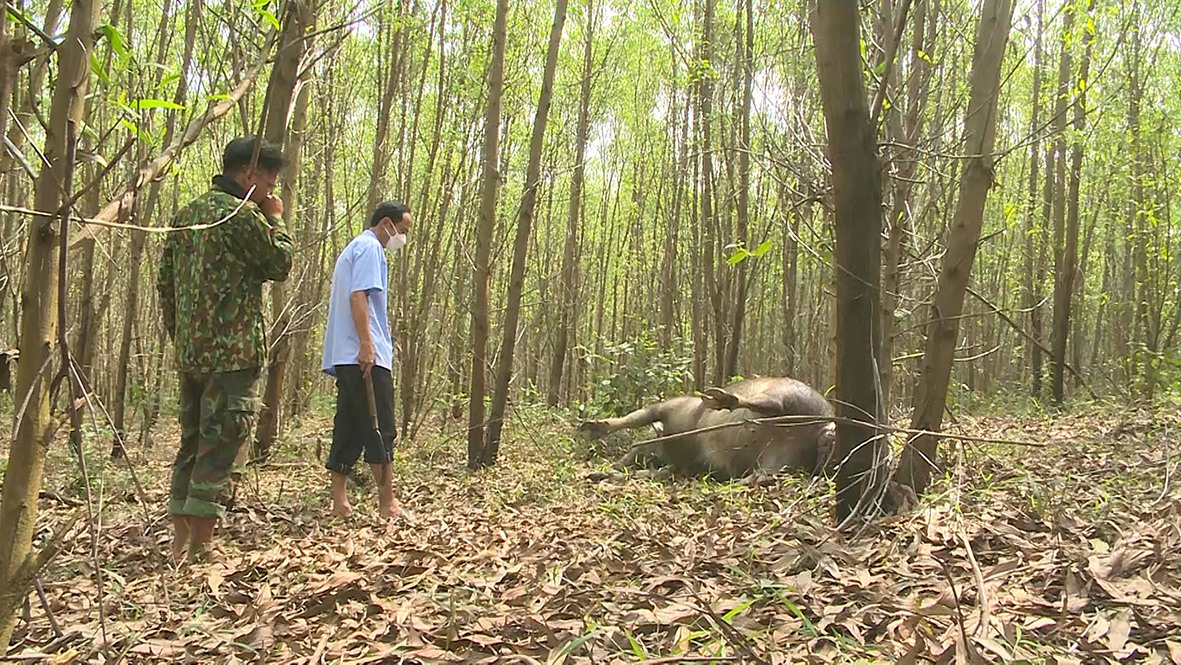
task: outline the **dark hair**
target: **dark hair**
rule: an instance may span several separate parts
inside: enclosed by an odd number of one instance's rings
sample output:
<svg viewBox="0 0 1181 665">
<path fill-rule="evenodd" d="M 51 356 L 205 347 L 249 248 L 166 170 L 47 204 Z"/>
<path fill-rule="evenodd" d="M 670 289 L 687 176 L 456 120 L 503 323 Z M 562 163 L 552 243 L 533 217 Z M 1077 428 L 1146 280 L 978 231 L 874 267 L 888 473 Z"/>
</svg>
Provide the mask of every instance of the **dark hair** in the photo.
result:
<svg viewBox="0 0 1181 665">
<path fill-rule="evenodd" d="M 223 153 L 222 168 L 224 174 L 230 174 L 237 173 L 251 164 L 257 139 L 253 136 L 249 135 L 233 139 L 227 144 Z M 264 139 L 260 144 L 257 165 L 263 171 L 274 173 L 279 173 L 285 165 L 285 159 L 280 147 Z"/>
<path fill-rule="evenodd" d="M 410 212 L 409 208 L 403 204 L 395 201 L 386 201 L 377 205 L 371 217 L 369 227 L 376 227 L 385 217 L 389 217 L 395 224 L 400 223 L 406 213 Z"/>
</svg>

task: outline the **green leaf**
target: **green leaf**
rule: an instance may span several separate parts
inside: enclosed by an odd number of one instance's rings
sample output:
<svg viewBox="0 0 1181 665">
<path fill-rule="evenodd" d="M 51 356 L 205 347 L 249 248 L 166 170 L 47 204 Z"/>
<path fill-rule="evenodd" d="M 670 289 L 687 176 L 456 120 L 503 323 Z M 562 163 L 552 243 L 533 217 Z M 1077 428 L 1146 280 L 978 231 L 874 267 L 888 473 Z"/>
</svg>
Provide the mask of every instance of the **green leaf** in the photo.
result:
<svg viewBox="0 0 1181 665">
<path fill-rule="evenodd" d="M 1004 205 L 1004 214 L 1007 225 L 1011 227 L 1017 216 L 1019 209 L 1017 205 L 1011 202 L 1006 202 Z"/>
<path fill-rule="evenodd" d="M 753 256 L 758 257 L 762 256 L 772 248 L 773 244 L 771 240 L 767 240 L 762 243 L 752 252 Z"/>
<path fill-rule="evenodd" d="M 268 10 L 260 8 L 257 10 L 265 23 L 270 25 L 277 30 L 282 29 L 279 21 L 276 15 Z"/>
<path fill-rule="evenodd" d="M 916 56 L 930 64 L 933 64 L 932 58 L 927 52 L 922 49 L 917 49 Z"/>
<path fill-rule="evenodd" d="M 111 24 L 107 23 L 100 26 L 98 30 L 106 37 L 115 53 L 121 58 L 125 58 L 129 54 L 125 39 L 118 29 Z"/>
<path fill-rule="evenodd" d="M 646 658 L 646 654 L 643 647 L 631 634 L 631 633 L 625 630 L 624 633 L 628 640 L 633 653 L 636 657 L 642 660 Z"/>
<path fill-rule="evenodd" d="M 143 109 L 163 108 L 171 110 L 184 110 L 184 106 L 171 101 L 152 98 L 147 98 L 130 101 L 129 104 L 131 107 Z"/>
<path fill-rule="evenodd" d="M 90 58 L 90 67 L 92 72 L 103 86 L 110 86 L 110 77 L 100 62 L 96 53 L 92 51 Z"/>
<path fill-rule="evenodd" d="M 755 601 L 753 598 L 732 609 L 723 615 L 722 619 L 727 623 L 732 623 L 734 618 L 736 617 L 753 605 Z"/>
<path fill-rule="evenodd" d="M 143 133 L 137 125 L 125 118 L 120 119 L 120 124 L 143 142 L 151 145 L 153 142 L 150 136 Z"/>
<path fill-rule="evenodd" d="M 727 263 L 730 267 L 736 265 L 746 260 L 751 254 L 749 251 L 744 248 L 739 248 L 727 259 Z"/>
</svg>

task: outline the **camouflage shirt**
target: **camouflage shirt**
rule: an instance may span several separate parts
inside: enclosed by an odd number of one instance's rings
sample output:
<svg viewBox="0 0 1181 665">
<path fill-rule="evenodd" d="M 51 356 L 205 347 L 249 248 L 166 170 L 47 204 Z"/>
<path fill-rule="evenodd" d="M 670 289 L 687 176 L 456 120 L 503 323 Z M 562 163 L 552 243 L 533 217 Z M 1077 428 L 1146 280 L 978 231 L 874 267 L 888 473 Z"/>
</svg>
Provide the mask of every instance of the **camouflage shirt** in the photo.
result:
<svg viewBox="0 0 1181 665">
<path fill-rule="evenodd" d="M 180 371 L 193 373 L 224 372 L 263 367 L 266 356 L 265 332 L 262 308 L 262 284 L 268 280 L 285 281 L 292 264 L 293 243 L 281 219 L 266 217 L 255 203 L 241 200 L 244 192 L 233 182 L 217 175 L 210 190 L 187 204 L 172 218 L 171 227 L 178 228 L 213 224 L 224 218 L 229 218 L 212 228 L 167 233 L 156 282 L 166 330 L 175 344 Z"/>
</svg>

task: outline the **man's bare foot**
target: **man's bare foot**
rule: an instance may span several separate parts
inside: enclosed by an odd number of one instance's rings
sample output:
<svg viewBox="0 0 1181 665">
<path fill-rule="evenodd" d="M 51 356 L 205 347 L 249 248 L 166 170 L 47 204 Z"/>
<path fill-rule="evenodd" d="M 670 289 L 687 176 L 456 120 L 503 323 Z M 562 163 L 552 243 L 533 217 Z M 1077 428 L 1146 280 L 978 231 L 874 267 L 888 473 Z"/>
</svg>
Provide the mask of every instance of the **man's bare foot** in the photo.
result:
<svg viewBox="0 0 1181 665">
<path fill-rule="evenodd" d="M 353 510 L 350 504 L 346 501 L 341 503 L 333 502 L 330 512 L 330 515 L 343 518 L 347 518 L 351 517 Z"/>
<path fill-rule="evenodd" d="M 400 519 L 409 522 L 413 520 L 413 514 L 394 499 L 392 493 L 388 498 L 379 496 L 379 515 L 385 520 Z"/>
</svg>

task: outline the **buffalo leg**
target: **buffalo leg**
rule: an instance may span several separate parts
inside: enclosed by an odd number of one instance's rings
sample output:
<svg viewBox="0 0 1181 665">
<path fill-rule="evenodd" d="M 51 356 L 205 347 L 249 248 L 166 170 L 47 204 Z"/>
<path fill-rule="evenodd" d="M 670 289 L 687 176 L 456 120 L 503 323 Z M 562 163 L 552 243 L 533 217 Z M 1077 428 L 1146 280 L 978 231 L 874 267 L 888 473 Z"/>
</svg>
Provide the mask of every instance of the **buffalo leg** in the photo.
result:
<svg viewBox="0 0 1181 665">
<path fill-rule="evenodd" d="M 661 419 L 660 403 L 636 410 L 622 417 L 587 421 L 580 424 L 579 431 L 592 440 L 600 438 L 623 429 L 629 429 L 652 425 Z"/>
<path fill-rule="evenodd" d="M 753 411 L 762 415 L 773 416 L 783 415 L 783 406 L 782 401 L 765 396 L 760 396 L 750 399 L 740 397 L 717 387 L 705 389 L 702 399 L 703 405 L 713 410 L 732 410 L 743 408 Z"/>
</svg>

